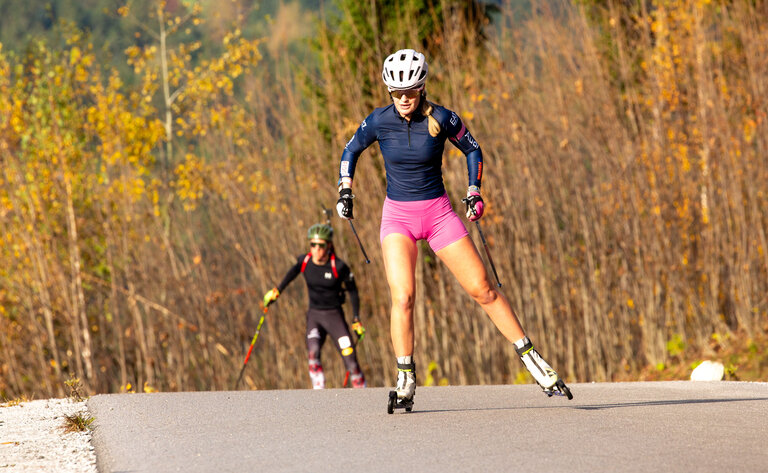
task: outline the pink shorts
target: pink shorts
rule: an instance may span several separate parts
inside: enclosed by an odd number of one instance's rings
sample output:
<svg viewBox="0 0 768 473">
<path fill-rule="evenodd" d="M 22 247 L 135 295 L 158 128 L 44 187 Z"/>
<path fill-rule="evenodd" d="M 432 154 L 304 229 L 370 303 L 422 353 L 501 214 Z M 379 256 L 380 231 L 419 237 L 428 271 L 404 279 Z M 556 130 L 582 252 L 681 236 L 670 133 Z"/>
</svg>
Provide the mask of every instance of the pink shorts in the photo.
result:
<svg viewBox="0 0 768 473">
<path fill-rule="evenodd" d="M 426 239 L 432 249 L 436 252 L 450 244 L 466 236 L 468 232 L 460 218 L 453 210 L 447 193 L 442 196 L 434 199 L 415 201 L 396 201 L 386 198 L 383 205 L 382 218 L 380 232 L 380 242 L 390 233 L 396 233 L 404 235 L 415 241 Z"/>
</svg>

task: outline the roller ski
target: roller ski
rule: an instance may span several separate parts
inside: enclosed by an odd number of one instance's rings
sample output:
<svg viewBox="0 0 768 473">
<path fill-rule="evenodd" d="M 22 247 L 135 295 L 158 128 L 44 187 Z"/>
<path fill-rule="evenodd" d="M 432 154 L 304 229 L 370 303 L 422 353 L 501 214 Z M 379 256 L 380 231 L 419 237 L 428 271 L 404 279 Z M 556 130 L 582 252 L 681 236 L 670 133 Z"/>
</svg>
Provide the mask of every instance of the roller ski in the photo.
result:
<svg viewBox="0 0 768 473">
<path fill-rule="evenodd" d="M 407 412 L 411 412 L 413 407 L 416 385 L 415 370 L 415 364 L 411 361 L 411 357 L 398 357 L 398 375 L 396 389 L 389 392 L 388 404 L 387 409 L 388 414 L 393 414 L 396 409 L 403 409 Z M 401 362 L 401 360 L 406 361 L 408 362 Z"/>
<path fill-rule="evenodd" d="M 553 395 L 564 396 L 570 401 L 573 397 L 569 389 L 565 384 L 563 380 L 559 378 L 558 374 L 546 362 L 535 349 L 527 336 L 515 343 L 515 348 L 523 363 L 526 368 L 531 374 L 547 396 L 552 397 Z"/>
</svg>

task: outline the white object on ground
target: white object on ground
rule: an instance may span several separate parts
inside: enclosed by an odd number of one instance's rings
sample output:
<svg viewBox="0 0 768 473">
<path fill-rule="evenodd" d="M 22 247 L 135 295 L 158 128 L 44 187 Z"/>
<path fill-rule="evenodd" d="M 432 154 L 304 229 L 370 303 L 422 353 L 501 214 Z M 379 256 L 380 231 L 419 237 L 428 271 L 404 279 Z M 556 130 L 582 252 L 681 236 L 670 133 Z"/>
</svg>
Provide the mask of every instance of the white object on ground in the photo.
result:
<svg viewBox="0 0 768 473">
<path fill-rule="evenodd" d="M 693 381 L 720 381 L 724 379 L 724 374 L 725 372 L 723 364 L 721 362 L 705 360 L 692 371 L 690 379 Z"/>
</svg>

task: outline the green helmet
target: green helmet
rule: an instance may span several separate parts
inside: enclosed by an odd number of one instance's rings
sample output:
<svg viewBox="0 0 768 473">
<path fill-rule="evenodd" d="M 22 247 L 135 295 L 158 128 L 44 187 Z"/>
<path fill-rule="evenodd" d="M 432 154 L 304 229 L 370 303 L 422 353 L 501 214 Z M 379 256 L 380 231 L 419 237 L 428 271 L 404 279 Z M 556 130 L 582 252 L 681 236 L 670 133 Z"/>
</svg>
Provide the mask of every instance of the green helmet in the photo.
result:
<svg viewBox="0 0 768 473">
<path fill-rule="evenodd" d="M 318 224 L 313 225 L 309 228 L 307 237 L 309 240 L 316 239 L 321 239 L 327 241 L 331 241 L 333 237 L 333 230 L 331 226 L 326 224 L 322 224 L 318 223 Z"/>
</svg>

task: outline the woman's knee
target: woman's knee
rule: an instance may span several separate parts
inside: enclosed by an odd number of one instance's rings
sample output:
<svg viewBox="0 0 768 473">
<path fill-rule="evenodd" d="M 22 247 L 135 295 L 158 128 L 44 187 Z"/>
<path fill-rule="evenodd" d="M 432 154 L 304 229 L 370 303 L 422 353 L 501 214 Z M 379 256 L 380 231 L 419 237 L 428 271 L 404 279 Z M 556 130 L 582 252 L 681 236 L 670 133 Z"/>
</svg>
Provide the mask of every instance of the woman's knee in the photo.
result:
<svg viewBox="0 0 768 473">
<path fill-rule="evenodd" d="M 392 295 L 392 307 L 400 311 L 408 313 L 412 311 L 414 306 L 414 297 L 413 293 L 404 292 L 402 293 Z"/>
<path fill-rule="evenodd" d="M 473 287 L 468 290 L 471 297 L 480 304 L 484 305 L 492 303 L 498 299 L 499 295 L 497 291 L 489 285 L 484 284 Z"/>
</svg>

